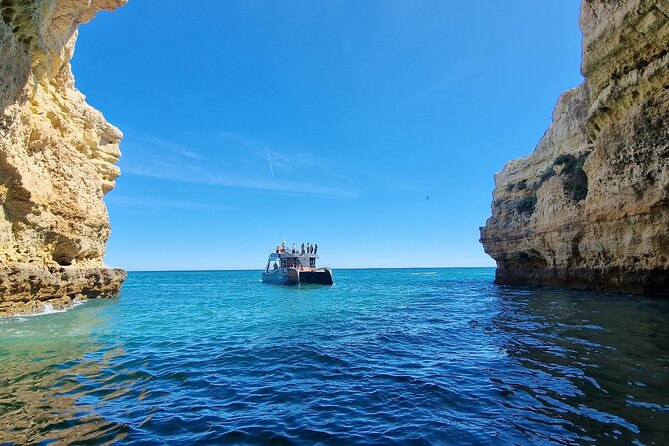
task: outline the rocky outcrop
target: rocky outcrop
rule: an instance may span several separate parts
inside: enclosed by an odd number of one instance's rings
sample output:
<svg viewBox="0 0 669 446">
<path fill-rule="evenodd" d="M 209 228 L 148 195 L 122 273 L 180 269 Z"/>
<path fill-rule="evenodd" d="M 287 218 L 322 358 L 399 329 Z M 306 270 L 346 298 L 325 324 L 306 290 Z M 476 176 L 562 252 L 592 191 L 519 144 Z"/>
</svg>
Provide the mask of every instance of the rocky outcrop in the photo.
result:
<svg viewBox="0 0 669 446">
<path fill-rule="evenodd" d="M 562 95 L 557 104 L 550 127 L 532 154 L 511 162 L 495 176 L 496 188 L 493 194 L 492 216 L 481 230 L 481 240 L 487 253 L 497 261 L 496 282 L 502 284 L 531 284 L 648 294 L 669 295 L 669 0 L 586 0 L 582 2 L 580 23 L 583 34 L 583 55 L 582 72 L 586 79 L 581 86 Z"/>
<path fill-rule="evenodd" d="M 113 164 L 120 158 L 119 143 L 123 134 L 105 120 L 102 114 L 87 104 L 83 95 L 75 88 L 70 64 L 79 25 L 88 21 L 101 9 L 111 10 L 123 4 L 126 0 L 0 0 L 0 161 L 0 314 L 40 310 L 48 301 L 62 302 L 99 296 L 107 297 L 117 293 L 125 276 L 122 271 L 106 268 L 102 261 L 110 229 L 108 216 L 102 196 L 114 187 L 114 181 L 121 171 Z"/>
<path fill-rule="evenodd" d="M 18 267 L 8 266 L 0 266 L 0 294 L 3 298 L 0 302 L 0 316 L 40 313 L 46 309 L 53 310 L 59 310 L 70 306 L 75 303 L 91 298 L 109 298 L 117 296 L 120 291 L 122 283 L 126 276 L 126 272 L 122 270 L 104 267 L 54 267 L 22 265 Z"/>
</svg>

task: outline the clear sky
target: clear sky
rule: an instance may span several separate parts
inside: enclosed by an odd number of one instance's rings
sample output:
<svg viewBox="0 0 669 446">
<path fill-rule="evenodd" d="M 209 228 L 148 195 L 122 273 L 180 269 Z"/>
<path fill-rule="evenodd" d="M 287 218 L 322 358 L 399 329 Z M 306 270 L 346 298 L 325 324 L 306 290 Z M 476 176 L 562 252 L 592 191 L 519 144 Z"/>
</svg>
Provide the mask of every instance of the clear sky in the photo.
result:
<svg viewBox="0 0 669 446">
<path fill-rule="evenodd" d="M 197 2 L 129 0 L 128 5 L 112 13 L 104 12 L 81 28 L 73 65 L 77 87 L 125 134 L 117 188 L 106 196 L 113 230 L 105 262 L 131 270 L 262 268 L 269 250 L 279 242 L 317 242 L 323 263 L 333 267 L 494 266 L 478 241 L 480 228 L 489 216 L 494 174 L 508 161 L 530 153 L 546 129 L 559 94 L 580 84 L 579 0 L 534 0 L 461 2 L 441 0 L 363 1 L 201 0 Z"/>
</svg>

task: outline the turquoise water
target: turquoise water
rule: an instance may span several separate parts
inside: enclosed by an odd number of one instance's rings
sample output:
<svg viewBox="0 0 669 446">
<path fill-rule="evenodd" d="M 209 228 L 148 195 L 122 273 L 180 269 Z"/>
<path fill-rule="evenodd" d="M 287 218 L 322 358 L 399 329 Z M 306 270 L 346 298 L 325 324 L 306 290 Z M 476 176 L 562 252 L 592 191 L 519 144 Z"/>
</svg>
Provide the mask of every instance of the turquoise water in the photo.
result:
<svg viewBox="0 0 669 446">
<path fill-rule="evenodd" d="M 335 287 L 282 287 L 261 284 L 259 271 L 130 273 L 119 300 L 91 301 L 64 313 L 0 320 L 0 443 L 109 442 L 128 444 L 508 444 L 669 443 L 669 301 L 628 296 L 494 286 L 492 269 L 411 269 L 402 270 L 335 270 Z"/>
</svg>

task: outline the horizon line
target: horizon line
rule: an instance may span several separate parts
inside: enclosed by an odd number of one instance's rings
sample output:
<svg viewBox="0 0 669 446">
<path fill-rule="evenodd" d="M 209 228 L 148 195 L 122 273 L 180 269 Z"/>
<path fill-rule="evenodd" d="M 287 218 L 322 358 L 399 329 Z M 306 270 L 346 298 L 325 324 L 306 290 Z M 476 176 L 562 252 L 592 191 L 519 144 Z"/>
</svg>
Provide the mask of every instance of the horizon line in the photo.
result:
<svg viewBox="0 0 669 446">
<path fill-rule="evenodd" d="M 370 270 L 389 269 L 393 270 L 408 269 L 474 269 L 489 268 L 493 269 L 497 266 L 441 266 L 437 267 L 423 266 L 418 266 L 416 267 L 410 266 L 408 267 L 344 267 L 336 268 L 336 270 Z M 181 269 L 149 270 L 127 270 L 127 272 L 213 272 L 228 271 L 232 272 L 253 271 L 263 271 L 265 268 L 242 268 L 238 269 L 232 268 L 234 269 Z M 335 270 L 335 267 L 330 269 Z"/>
</svg>

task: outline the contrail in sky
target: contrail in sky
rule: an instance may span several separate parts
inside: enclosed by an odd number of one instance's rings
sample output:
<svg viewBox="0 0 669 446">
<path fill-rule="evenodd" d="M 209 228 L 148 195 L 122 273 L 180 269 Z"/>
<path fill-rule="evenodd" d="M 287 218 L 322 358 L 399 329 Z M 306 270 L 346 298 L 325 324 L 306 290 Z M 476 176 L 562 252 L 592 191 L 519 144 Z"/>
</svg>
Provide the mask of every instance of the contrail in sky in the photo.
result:
<svg viewBox="0 0 669 446">
<path fill-rule="evenodd" d="M 272 177 L 274 176 L 272 164 L 270 155 L 267 143 L 266 145 L 266 147 L 268 158 L 269 164 Z"/>
</svg>

